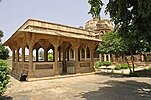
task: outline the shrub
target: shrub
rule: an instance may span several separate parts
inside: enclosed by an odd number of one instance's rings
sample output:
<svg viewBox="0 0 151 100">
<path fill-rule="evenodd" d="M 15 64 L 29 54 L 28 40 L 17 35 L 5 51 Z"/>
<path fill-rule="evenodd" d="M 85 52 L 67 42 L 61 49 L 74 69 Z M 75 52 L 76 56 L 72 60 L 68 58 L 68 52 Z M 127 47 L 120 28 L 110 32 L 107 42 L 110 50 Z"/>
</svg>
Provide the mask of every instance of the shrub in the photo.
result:
<svg viewBox="0 0 151 100">
<path fill-rule="evenodd" d="M 128 69 L 128 64 L 127 63 L 123 63 L 122 65 L 121 63 L 121 69 Z"/>
<path fill-rule="evenodd" d="M 146 70 L 151 71 L 151 67 L 147 68 L 144 68 L 144 70 Z"/>
<path fill-rule="evenodd" d="M 113 69 L 117 70 L 120 70 L 121 69 L 121 65 L 119 64 L 120 65 L 115 65 L 117 66 Z"/>
<path fill-rule="evenodd" d="M 98 61 L 96 62 L 95 63 L 95 67 L 98 68 L 102 66 L 103 65 L 102 62 Z"/>
<path fill-rule="evenodd" d="M 117 70 L 124 69 L 128 69 L 128 64 L 126 63 L 124 63 L 122 64 L 115 65 L 117 66 L 113 69 Z"/>
<path fill-rule="evenodd" d="M 9 74 L 8 76 L 9 72 L 9 69 L 7 64 L 6 61 L 2 60 L 0 60 L 0 96 L 3 94 L 6 88 L 6 85 L 8 84 L 9 78 Z"/>
<path fill-rule="evenodd" d="M 105 61 L 104 60 L 103 65 L 107 67 L 111 65 L 111 62 L 107 61 Z"/>
</svg>

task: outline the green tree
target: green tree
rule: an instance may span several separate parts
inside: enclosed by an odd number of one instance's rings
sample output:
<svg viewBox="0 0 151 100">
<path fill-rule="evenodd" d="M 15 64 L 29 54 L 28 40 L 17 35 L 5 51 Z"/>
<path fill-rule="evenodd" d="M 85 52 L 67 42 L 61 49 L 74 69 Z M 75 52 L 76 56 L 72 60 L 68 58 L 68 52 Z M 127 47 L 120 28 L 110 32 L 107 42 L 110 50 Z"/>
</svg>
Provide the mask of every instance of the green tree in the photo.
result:
<svg viewBox="0 0 151 100">
<path fill-rule="evenodd" d="M 2 38 L 4 36 L 2 31 L 0 29 L 0 38 Z"/>
<path fill-rule="evenodd" d="M 9 50 L 6 48 L 0 43 L 0 59 L 5 60 L 7 60 L 9 56 Z"/>
<path fill-rule="evenodd" d="M 88 14 L 91 14 L 93 18 L 100 18 L 100 14 L 101 8 L 104 4 L 103 3 L 101 0 L 88 0 L 88 2 L 91 6 L 90 10 L 89 10 Z"/>
<path fill-rule="evenodd" d="M 102 39 L 102 43 L 100 43 L 98 48 L 97 51 L 99 53 L 109 54 L 107 53 L 113 54 L 117 57 L 123 56 L 125 60 L 128 65 L 130 72 L 131 75 L 132 71 L 130 67 L 130 65 L 128 61 L 127 55 L 125 54 L 128 54 L 129 50 L 127 43 L 127 41 L 123 41 L 125 40 L 121 38 L 123 37 L 119 37 L 121 36 L 116 32 L 109 32 L 111 33 L 107 33 L 103 35 Z"/>
<path fill-rule="evenodd" d="M 48 59 L 51 61 L 53 61 L 53 54 L 52 53 L 48 53 Z"/>
<path fill-rule="evenodd" d="M 131 60 L 133 67 L 133 72 L 134 70 L 134 59 L 133 55 L 137 52 L 143 52 L 150 51 L 151 39 L 150 40 L 151 34 L 151 1 L 149 0 L 109 0 L 109 1 L 106 8 L 106 13 L 109 12 L 111 19 L 114 22 L 115 26 L 115 31 L 117 31 L 119 35 L 126 44 L 127 46 L 127 48 L 131 56 Z M 95 1 L 97 0 L 92 0 L 91 2 L 95 2 L 97 3 L 103 0 Z M 91 7 L 92 9 L 94 5 L 93 6 L 90 2 L 89 5 L 90 3 Z M 97 11 L 93 10 L 93 13 Z"/>
<path fill-rule="evenodd" d="M 7 85 L 9 81 L 9 68 L 7 63 L 5 62 L 7 61 L 1 60 L 0 61 L 0 96 L 4 93 Z"/>
</svg>

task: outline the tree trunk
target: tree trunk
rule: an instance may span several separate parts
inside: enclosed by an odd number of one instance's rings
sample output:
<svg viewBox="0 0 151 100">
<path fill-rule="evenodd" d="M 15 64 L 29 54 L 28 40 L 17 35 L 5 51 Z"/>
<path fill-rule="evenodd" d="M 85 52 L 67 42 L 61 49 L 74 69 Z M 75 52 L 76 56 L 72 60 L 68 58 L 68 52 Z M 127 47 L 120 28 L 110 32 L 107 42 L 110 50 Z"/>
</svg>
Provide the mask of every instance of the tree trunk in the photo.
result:
<svg viewBox="0 0 151 100">
<path fill-rule="evenodd" d="M 131 58 L 132 65 L 133 71 L 134 74 L 134 57 L 132 51 L 133 50 L 130 50 Z"/>
<path fill-rule="evenodd" d="M 130 76 L 132 73 L 132 71 L 129 63 L 127 58 L 125 54 L 123 55 L 125 60 L 128 65 L 128 67 L 130 71 Z"/>
</svg>

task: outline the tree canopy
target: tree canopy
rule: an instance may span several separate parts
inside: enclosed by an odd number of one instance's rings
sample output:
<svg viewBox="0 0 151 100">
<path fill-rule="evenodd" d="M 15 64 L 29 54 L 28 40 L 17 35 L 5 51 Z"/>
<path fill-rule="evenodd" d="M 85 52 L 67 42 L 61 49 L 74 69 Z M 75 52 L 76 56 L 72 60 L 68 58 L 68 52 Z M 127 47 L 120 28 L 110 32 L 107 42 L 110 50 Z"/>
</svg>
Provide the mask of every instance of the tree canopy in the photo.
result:
<svg viewBox="0 0 151 100">
<path fill-rule="evenodd" d="M 0 38 L 4 36 L 2 31 L 0 29 Z"/>
<path fill-rule="evenodd" d="M 104 4 L 103 3 L 101 0 L 88 0 L 88 2 L 91 6 L 91 7 L 88 13 L 92 15 L 93 18 L 100 18 L 100 14 L 101 8 Z"/>
<path fill-rule="evenodd" d="M 123 53 L 130 52 L 131 56 L 131 59 L 133 67 L 134 69 L 134 59 L 133 54 L 135 54 L 137 52 L 144 52 L 149 51 L 151 50 L 150 45 L 151 47 L 151 38 L 150 40 L 151 34 L 151 1 L 149 0 L 109 0 L 109 1 L 106 7 L 105 13 L 109 13 L 110 15 L 111 21 L 114 23 L 115 27 L 115 28 L 112 34 L 108 34 L 104 36 L 104 39 L 108 42 L 104 42 L 98 47 L 100 48 L 100 52 L 109 53 L 111 52 L 117 54 Z M 100 10 L 102 6 L 102 0 L 88 0 L 94 3 L 87 2 L 91 5 L 90 12 L 91 11 L 93 12 L 89 14 L 93 14 L 94 13 L 98 15 L 92 15 L 93 17 L 101 15 L 100 14 Z M 97 3 L 98 3 L 96 7 L 96 5 L 93 5 Z M 91 9 L 95 8 L 95 10 L 91 10 Z M 100 7 L 97 6 L 100 5 Z M 117 34 L 118 32 L 118 36 Z M 114 40 L 113 38 L 114 36 Z"/>
<path fill-rule="evenodd" d="M 151 38 L 150 40 L 151 34 L 151 0 L 109 0 L 109 1 L 106 7 L 105 13 L 109 13 L 110 15 L 111 20 L 113 21 L 116 27 L 114 28 L 119 31 L 117 32 L 120 33 L 122 37 L 129 38 L 137 38 L 137 40 L 136 42 L 140 41 L 145 44 L 151 44 Z M 88 2 L 91 6 L 89 13 L 90 15 L 91 13 L 93 18 L 100 16 L 100 12 L 103 5 L 103 4 L 102 0 L 89 0 Z"/>
<path fill-rule="evenodd" d="M 9 50 L 6 48 L 0 43 L 0 59 L 5 60 L 7 60 L 9 56 Z"/>
</svg>

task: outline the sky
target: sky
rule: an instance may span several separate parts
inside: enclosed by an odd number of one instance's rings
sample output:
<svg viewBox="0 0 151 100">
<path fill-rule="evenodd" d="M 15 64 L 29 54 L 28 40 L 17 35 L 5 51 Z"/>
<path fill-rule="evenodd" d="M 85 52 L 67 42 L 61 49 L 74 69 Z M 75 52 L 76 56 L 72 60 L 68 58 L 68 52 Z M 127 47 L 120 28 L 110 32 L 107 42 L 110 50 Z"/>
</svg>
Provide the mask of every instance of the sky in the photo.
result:
<svg viewBox="0 0 151 100">
<path fill-rule="evenodd" d="M 88 12 L 90 8 L 90 5 L 89 5 L 87 0 L 1 0 L 0 5 L 0 30 L 2 30 L 4 34 L 4 37 L 2 38 L 2 42 L 4 42 L 9 38 L 10 38 L 13 33 L 29 18 L 41 20 L 65 25 L 77 27 L 81 26 L 85 26 L 85 23 L 93 18 L 91 16 Z M 104 8 L 103 8 L 101 13 L 101 17 L 109 19 L 109 15 L 105 15 L 104 12 Z M 109 0 L 104 0 L 102 1 L 106 4 L 108 1 Z"/>
</svg>

